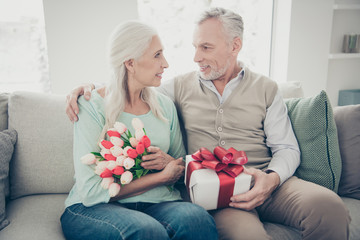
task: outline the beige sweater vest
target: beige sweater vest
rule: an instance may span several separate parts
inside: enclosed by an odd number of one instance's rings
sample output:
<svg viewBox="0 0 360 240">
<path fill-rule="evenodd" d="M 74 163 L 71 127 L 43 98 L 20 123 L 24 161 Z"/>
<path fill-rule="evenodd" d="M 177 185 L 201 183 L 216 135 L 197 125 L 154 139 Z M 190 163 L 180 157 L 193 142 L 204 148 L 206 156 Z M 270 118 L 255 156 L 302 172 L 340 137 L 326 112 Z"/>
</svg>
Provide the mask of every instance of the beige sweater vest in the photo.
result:
<svg viewBox="0 0 360 240">
<path fill-rule="evenodd" d="M 197 72 L 193 72 L 185 74 L 174 79 L 175 103 L 178 111 L 179 117 L 186 131 L 187 147 L 188 154 L 192 154 L 201 147 L 205 147 L 212 151 L 217 146 L 221 146 L 227 149 L 233 147 L 238 150 L 245 150 L 249 160 L 247 166 L 259 168 L 266 168 L 271 158 L 271 151 L 266 145 L 266 137 L 264 131 L 264 122 L 268 106 L 272 104 L 278 88 L 275 82 L 264 76 L 255 73 L 246 68 L 244 77 L 225 102 L 220 104 L 216 94 L 210 90 L 199 81 L 199 77 Z"/>
</svg>

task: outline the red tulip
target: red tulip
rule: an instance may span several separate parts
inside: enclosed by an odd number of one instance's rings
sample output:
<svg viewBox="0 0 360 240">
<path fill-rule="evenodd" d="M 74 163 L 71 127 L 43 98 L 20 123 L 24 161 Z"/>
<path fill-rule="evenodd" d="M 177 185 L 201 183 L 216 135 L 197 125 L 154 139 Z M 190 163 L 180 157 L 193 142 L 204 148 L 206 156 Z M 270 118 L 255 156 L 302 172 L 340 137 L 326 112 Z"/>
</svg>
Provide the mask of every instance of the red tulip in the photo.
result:
<svg viewBox="0 0 360 240">
<path fill-rule="evenodd" d="M 136 158 L 138 154 L 136 150 L 131 148 L 127 150 L 127 155 L 131 158 Z"/>
<path fill-rule="evenodd" d="M 148 136 L 144 135 L 141 139 L 141 140 L 139 141 L 143 143 L 145 148 L 148 148 L 151 144 L 151 142 Z"/>
<path fill-rule="evenodd" d="M 139 155 L 143 153 L 145 150 L 144 144 L 141 142 L 140 141 L 136 147 L 136 151 L 138 155 L 139 153 Z"/>
<path fill-rule="evenodd" d="M 112 171 L 112 173 L 116 175 L 120 175 L 124 172 L 124 168 L 120 166 L 116 166 Z"/>
<path fill-rule="evenodd" d="M 106 140 L 102 140 L 101 143 L 101 144 L 104 148 L 109 149 L 114 146 L 111 142 Z"/>
<path fill-rule="evenodd" d="M 112 177 L 112 174 L 111 169 L 110 171 L 107 167 L 100 175 L 101 178 L 105 178 Z"/>
</svg>

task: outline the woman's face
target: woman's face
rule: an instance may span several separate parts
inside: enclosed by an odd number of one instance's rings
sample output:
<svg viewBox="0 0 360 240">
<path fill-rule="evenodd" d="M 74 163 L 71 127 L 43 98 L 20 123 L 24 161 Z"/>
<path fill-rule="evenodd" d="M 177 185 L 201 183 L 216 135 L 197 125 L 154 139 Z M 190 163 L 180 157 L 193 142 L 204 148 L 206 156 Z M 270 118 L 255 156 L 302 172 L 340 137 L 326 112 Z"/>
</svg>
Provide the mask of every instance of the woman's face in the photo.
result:
<svg viewBox="0 0 360 240">
<path fill-rule="evenodd" d="M 162 74 L 164 72 L 164 68 L 168 68 L 168 64 L 163 54 L 163 48 L 160 40 L 158 36 L 154 36 L 148 48 L 144 53 L 138 60 L 134 61 L 134 79 L 140 84 L 144 87 L 150 87 L 154 86 L 155 87 L 160 86 L 161 82 Z"/>
</svg>

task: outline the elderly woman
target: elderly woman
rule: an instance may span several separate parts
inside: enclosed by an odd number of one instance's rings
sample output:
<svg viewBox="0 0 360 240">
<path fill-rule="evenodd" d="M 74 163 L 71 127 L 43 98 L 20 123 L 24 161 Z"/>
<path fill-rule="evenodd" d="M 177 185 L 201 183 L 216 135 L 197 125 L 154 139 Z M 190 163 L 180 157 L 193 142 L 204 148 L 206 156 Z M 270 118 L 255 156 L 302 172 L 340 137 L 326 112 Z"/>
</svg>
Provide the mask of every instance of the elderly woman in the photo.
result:
<svg viewBox="0 0 360 240">
<path fill-rule="evenodd" d="M 130 21 L 116 27 L 110 38 L 109 51 L 109 56 L 111 71 L 111 77 L 106 87 L 93 91 L 91 101 L 86 101 L 80 97 L 79 121 L 74 124 L 74 149 L 75 183 L 65 203 L 66 208 L 61 218 L 62 228 L 66 239 L 180 239 L 217 239 L 216 227 L 213 218 L 202 208 L 189 202 L 182 202 L 180 194 L 178 190 L 169 191 L 168 186 L 174 184 L 184 173 L 184 164 L 181 158 L 185 153 L 176 110 L 172 101 L 167 97 L 153 91 L 151 87 L 160 86 L 163 70 L 169 66 L 163 54 L 163 48 L 160 40 L 155 30 L 148 25 L 135 21 Z M 106 189 L 101 188 L 101 177 L 96 175 L 91 167 L 81 163 L 80 158 L 87 153 L 99 150 L 98 141 L 105 136 L 105 132 L 118 120 L 130 127 L 132 118 L 139 118 L 144 124 L 153 146 L 147 148 L 151 154 L 143 157 L 143 168 L 158 170 L 122 186 L 117 196 L 111 197 Z"/>
</svg>

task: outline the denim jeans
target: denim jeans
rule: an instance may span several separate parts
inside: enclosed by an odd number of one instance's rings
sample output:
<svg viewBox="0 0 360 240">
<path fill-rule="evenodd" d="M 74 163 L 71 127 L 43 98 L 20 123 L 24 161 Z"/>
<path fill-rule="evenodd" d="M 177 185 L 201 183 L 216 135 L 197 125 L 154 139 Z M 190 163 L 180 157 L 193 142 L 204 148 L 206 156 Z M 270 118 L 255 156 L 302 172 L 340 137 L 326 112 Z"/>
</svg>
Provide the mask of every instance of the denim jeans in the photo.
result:
<svg viewBox="0 0 360 240">
<path fill-rule="evenodd" d="M 155 204 L 147 203 L 132 203 L 128 204 L 110 203 L 99 204 L 91 207 L 86 207 L 81 204 L 77 204 L 67 207 L 61 217 L 61 222 L 64 235 L 68 239 L 74 239 L 89 240 L 94 239 L 98 240 L 105 239 L 109 239 L 113 240 L 120 239 L 136 239 L 140 240 L 149 239 L 155 240 L 170 239 L 190 239 L 203 240 L 217 239 L 218 236 L 214 220 L 208 212 L 202 208 L 194 204 L 186 202 L 164 202 Z"/>
</svg>

